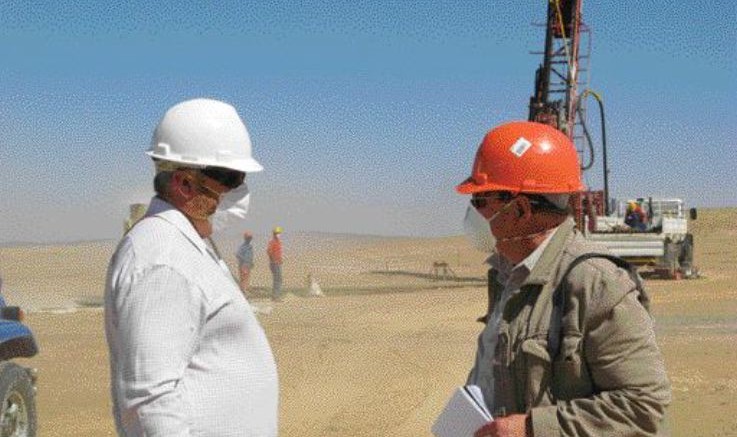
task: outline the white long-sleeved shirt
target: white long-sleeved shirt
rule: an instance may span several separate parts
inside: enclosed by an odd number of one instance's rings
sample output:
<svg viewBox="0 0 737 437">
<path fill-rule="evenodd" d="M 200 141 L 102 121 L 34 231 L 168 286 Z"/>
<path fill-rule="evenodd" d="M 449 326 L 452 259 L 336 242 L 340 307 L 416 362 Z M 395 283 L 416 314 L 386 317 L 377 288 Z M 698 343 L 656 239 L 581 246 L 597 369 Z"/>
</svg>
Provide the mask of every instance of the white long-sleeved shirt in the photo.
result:
<svg viewBox="0 0 737 437">
<path fill-rule="evenodd" d="M 105 326 L 110 355 L 113 412 L 118 433 L 125 436 L 206 436 L 273 437 L 277 435 L 278 383 L 275 361 L 264 332 L 223 261 L 218 259 L 182 213 L 164 201 L 154 197 L 146 216 L 121 241 L 109 265 L 105 295 Z"/>
</svg>

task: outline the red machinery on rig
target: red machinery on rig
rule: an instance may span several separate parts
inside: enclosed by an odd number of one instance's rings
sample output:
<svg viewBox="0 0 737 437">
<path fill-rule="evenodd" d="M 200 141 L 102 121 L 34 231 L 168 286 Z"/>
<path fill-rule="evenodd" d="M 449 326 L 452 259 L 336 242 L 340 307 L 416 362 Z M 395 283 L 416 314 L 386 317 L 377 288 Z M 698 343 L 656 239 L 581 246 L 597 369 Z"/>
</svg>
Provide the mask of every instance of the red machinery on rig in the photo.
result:
<svg viewBox="0 0 737 437">
<path fill-rule="evenodd" d="M 600 115 L 603 171 L 603 189 L 586 191 L 572 197 L 570 204 L 578 227 L 589 239 L 602 243 L 614 253 L 636 264 L 649 266 L 664 276 L 673 278 L 698 276 L 693 263 L 693 236 L 688 233 L 683 201 L 677 198 L 657 199 L 647 196 L 620 202 L 610 198 L 604 108 L 601 96 L 588 88 L 588 75 L 591 47 L 590 28 L 582 21 L 582 0 L 548 0 L 546 34 L 544 51 L 534 53 L 543 55 L 543 61 L 535 73 L 535 89 L 529 104 L 529 120 L 551 125 L 564 133 L 576 144 L 582 160 L 581 172 L 589 170 L 594 165 L 594 149 L 586 121 L 586 100 L 588 96 L 594 97 L 598 103 Z M 648 223 L 638 228 L 628 225 L 623 205 L 634 203 L 644 209 Z M 587 42 L 585 54 L 579 51 L 584 36 Z M 691 220 L 696 219 L 696 209 L 690 209 Z M 583 163 L 588 150 L 588 163 Z"/>
</svg>

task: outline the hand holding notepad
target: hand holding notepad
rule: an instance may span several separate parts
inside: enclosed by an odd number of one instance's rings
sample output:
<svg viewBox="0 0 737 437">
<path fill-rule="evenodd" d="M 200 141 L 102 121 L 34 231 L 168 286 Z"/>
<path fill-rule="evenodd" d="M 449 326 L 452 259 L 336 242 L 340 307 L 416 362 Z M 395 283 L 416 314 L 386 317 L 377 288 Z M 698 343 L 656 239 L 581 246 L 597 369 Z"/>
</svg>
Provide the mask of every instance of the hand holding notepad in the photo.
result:
<svg viewBox="0 0 737 437">
<path fill-rule="evenodd" d="M 433 434 L 437 437 L 473 437 L 475 431 L 493 419 L 487 408 L 481 391 L 479 387 L 474 385 L 468 385 L 456 389 L 446 406 L 436 420 L 431 429 Z"/>
</svg>

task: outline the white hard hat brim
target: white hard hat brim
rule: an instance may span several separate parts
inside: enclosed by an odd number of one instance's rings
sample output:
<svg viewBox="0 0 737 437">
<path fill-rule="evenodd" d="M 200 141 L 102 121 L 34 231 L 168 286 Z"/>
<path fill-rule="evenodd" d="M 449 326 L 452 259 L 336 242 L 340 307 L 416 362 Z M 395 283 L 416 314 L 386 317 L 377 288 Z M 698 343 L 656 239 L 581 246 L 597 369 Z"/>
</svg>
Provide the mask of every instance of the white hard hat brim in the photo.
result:
<svg viewBox="0 0 737 437">
<path fill-rule="evenodd" d="M 259 172 L 263 170 L 262 165 L 252 158 L 233 158 L 222 161 L 215 159 L 188 159 L 184 157 L 174 156 L 171 153 L 167 154 L 160 154 L 153 150 L 144 152 L 152 158 L 176 163 L 197 168 L 202 168 L 212 166 L 224 168 L 249 173 Z"/>
<path fill-rule="evenodd" d="M 152 158 L 197 168 L 213 166 L 244 172 L 257 172 L 263 169 L 261 165 L 253 159 L 250 136 L 244 122 L 232 105 L 218 100 L 198 98 L 182 102 L 169 108 L 155 129 L 148 153 Z"/>
<path fill-rule="evenodd" d="M 252 158 L 246 159 L 241 162 L 233 163 L 226 167 L 235 170 L 247 173 L 259 172 L 263 170 L 262 165 Z"/>
</svg>

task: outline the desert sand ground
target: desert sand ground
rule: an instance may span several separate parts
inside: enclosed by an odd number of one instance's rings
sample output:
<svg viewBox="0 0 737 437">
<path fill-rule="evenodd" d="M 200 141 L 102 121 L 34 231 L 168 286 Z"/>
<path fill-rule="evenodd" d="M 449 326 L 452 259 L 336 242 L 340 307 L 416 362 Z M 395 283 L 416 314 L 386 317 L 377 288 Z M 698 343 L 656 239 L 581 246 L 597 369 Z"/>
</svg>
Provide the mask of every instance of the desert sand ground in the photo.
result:
<svg viewBox="0 0 737 437">
<path fill-rule="evenodd" d="M 389 239 L 320 236 L 320 243 L 302 241 L 286 248 L 285 285 L 294 292 L 275 306 L 258 294 L 252 300 L 255 306 L 271 312 L 259 315 L 274 350 L 281 378 L 280 435 L 287 437 L 362 436 L 430 436 L 429 427 L 456 385 L 463 383 L 473 357 L 475 339 L 482 326 L 474 321 L 486 308 L 483 256 L 470 248 L 463 237 L 432 239 L 393 238 Z M 31 310 L 26 320 L 36 335 L 42 351 L 37 357 L 18 361 L 39 369 L 38 410 L 41 436 L 97 436 L 114 435 L 110 410 L 108 362 L 100 303 L 106 265 L 115 242 L 103 242 L 69 245 L 0 247 L 0 264 L 8 300 Z M 701 210 L 699 219 L 692 224 L 696 241 L 696 257 L 704 278 L 688 281 L 647 280 L 659 341 L 666 359 L 675 399 L 669 411 L 671 427 L 675 436 L 737 436 L 737 209 Z M 447 261 L 458 277 L 454 280 L 436 281 L 427 276 L 433 261 Z M 304 298 L 305 278 L 311 272 L 319 280 L 326 297 Z M 253 281 L 259 291 L 266 288 L 270 279 L 263 258 L 259 258 Z"/>
</svg>

